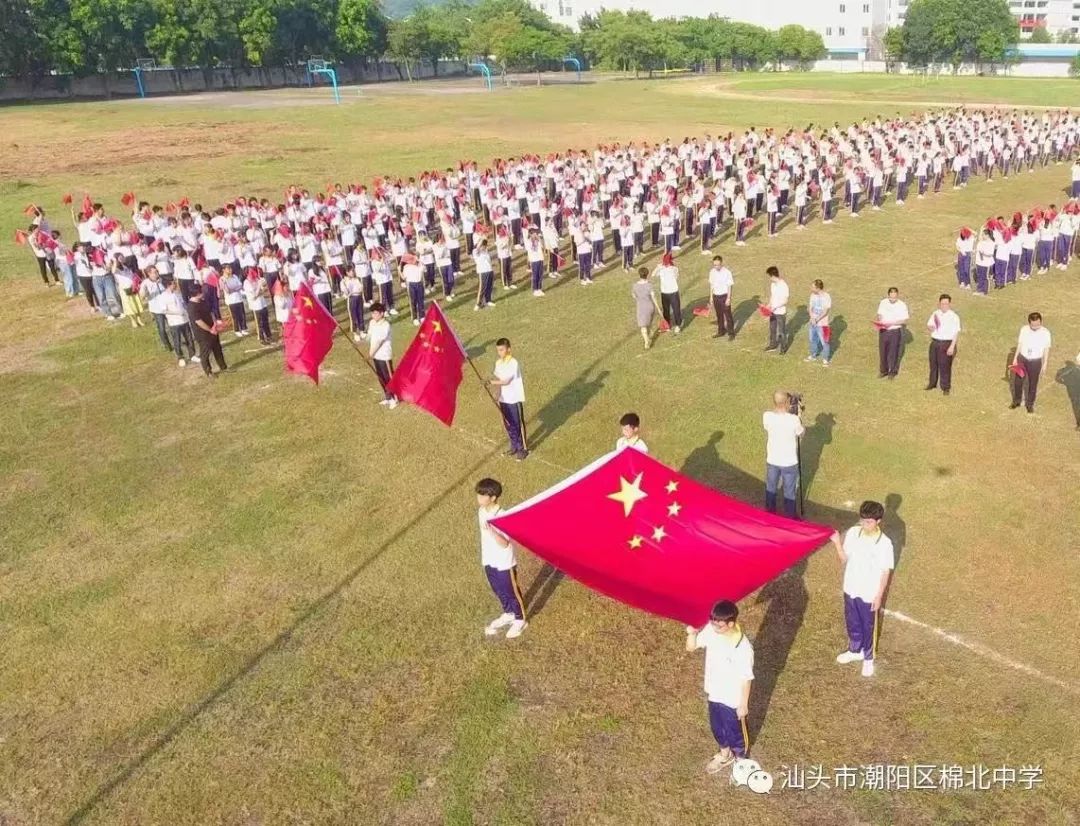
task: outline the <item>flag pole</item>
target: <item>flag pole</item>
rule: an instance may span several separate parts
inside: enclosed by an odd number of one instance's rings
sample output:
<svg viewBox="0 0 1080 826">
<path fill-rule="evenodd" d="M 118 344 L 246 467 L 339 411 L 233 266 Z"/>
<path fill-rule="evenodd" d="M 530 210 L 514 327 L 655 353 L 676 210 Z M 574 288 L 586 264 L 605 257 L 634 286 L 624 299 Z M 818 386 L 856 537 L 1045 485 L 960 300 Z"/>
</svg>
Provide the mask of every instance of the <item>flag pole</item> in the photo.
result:
<svg viewBox="0 0 1080 826">
<path fill-rule="evenodd" d="M 500 404 L 492 393 L 490 387 L 476 366 L 472 358 L 465 352 L 466 359 L 483 387 L 487 395 L 497 409 L 505 427 L 509 428 L 509 422 Z M 528 450 L 525 432 L 526 434 L 524 415 L 524 410 L 522 405 L 521 410 L 521 422 L 522 440 L 526 450 Z"/>
<path fill-rule="evenodd" d="M 369 368 L 379 381 L 381 387 L 382 380 L 374 366 L 365 354 L 360 346 L 353 340 L 351 335 L 346 331 L 341 322 L 338 321 L 337 317 L 328 311 L 328 314 L 332 317 L 339 332 L 356 351 L 360 356 L 362 360 Z"/>
</svg>

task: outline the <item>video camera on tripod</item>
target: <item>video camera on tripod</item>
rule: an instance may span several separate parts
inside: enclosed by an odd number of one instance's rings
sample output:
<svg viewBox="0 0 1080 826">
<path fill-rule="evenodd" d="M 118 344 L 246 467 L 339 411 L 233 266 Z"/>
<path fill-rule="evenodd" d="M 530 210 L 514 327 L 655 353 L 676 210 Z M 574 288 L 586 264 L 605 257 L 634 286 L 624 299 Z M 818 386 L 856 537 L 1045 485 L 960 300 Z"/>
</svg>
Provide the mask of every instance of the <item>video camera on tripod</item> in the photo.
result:
<svg viewBox="0 0 1080 826">
<path fill-rule="evenodd" d="M 798 513 L 800 517 L 804 516 L 805 501 L 804 500 L 804 490 L 802 474 L 801 449 L 801 438 L 796 437 L 796 449 L 798 473 Z M 800 416 L 805 410 L 805 405 L 802 393 L 788 392 L 789 406 L 788 411 L 791 415 Z"/>
<path fill-rule="evenodd" d="M 798 416 L 805 411 L 805 405 L 802 393 L 787 392 L 787 393 L 789 401 L 789 413 Z"/>
</svg>

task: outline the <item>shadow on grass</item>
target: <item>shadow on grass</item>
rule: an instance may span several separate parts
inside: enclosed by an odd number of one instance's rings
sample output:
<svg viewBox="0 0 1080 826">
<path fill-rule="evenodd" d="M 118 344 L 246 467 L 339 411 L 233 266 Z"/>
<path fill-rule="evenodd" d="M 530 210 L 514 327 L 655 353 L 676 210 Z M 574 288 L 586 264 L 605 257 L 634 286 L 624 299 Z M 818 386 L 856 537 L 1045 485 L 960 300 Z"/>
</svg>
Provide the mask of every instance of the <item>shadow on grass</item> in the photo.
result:
<svg viewBox="0 0 1080 826">
<path fill-rule="evenodd" d="M 1064 386 L 1068 395 L 1077 429 L 1080 430 L 1080 366 L 1067 360 L 1055 376 L 1055 382 Z"/>
<path fill-rule="evenodd" d="M 745 325 L 753 316 L 761 302 L 761 296 L 756 294 L 755 295 L 740 302 L 733 310 L 733 318 L 735 329 L 735 333 L 739 334 Z"/>
<path fill-rule="evenodd" d="M 808 592 L 804 578 L 807 562 L 803 560 L 761 589 L 754 600 L 756 604 L 765 603 L 765 612 L 753 640 L 755 652 L 755 678 L 752 684 L 747 723 L 751 747 L 760 731 L 778 681 L 785 667 L 804 619 L 808 603 Z M 683 473 L 728 495 L 759 507 L 764 493 L 763 481 L 719 458 L 718 446 L 724 435 L 723 431 L 715 431 L 707 443 L 691 452 L 681 467 Z M 813 520 L 841 529 L 853 520 L 851 513 L 807 502 Z M 828 443 L 827 439 L 821 439 L 821 445 Z"/>
<path fill-rule="evenodd" d="M 99 786 L 64 822 L 71 824 L 80 823 L 90 816 L 101 803 L 129 780 L 147 763 L 166 748 L 204 715 L 211 710 L 236 686 L 257 669 L 269 657 L 281 650 L 303 629 L 306 624 L 344 591 L 371 565 L 376 562 L 389 550 L 422 521 L 449 496 L 471 481 L 478 470 L 500 451 L 496 449 L 489 452 L 438 494 L 431 498 L 430 503 L 358 563 L 272 639 L 248 657 L 234 673 L 201 699 L 180 713 L 179 718 L 155 737 L 151 743 Z"/>
<path fill-rule="evenodd" d="M 548 600 L 565 577 L 564 573 L 545 562 L 532 581 L 523 597 L 529 617 L 535 617 L 543 610 Z"/>
</svg>

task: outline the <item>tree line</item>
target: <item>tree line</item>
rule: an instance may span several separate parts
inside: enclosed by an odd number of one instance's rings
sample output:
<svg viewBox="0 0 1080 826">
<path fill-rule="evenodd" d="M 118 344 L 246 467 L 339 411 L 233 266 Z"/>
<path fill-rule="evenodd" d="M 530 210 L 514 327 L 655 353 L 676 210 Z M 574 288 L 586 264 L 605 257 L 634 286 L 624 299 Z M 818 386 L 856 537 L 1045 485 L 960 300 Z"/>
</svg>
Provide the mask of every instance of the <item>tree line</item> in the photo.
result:
<svg viewBox="0 0 1080 826">
<path fill-rule="evenodd" d="M 582 18 L 580 33 L 558 24 L 524 0 L 450 0 L 437 6 L 419 5 L 402 19 L 390 19 L 378 0 L 0 0 L 0 17 L 5 23 L 0 45 L 0 76 L 43 77 L 52 73 L 82 75 L 133 69 L 141 58 L 176 68 L 298 66 L 313 55 L 352 66 L 387 57 L 408 64 L 452 58 L 481 59 L 500 70 L 534 70 L 557 66 L 570 56 L 589 64 L 636 72 L 691 67 L 725 59 L 740 69 L 781 62 L 806 63 L 825 55 L 821 36 L 799 26 L 786 26 L 776 31 L 717 18 L 654 19 L 649 13 L 604 11 Z"/>
</svg>

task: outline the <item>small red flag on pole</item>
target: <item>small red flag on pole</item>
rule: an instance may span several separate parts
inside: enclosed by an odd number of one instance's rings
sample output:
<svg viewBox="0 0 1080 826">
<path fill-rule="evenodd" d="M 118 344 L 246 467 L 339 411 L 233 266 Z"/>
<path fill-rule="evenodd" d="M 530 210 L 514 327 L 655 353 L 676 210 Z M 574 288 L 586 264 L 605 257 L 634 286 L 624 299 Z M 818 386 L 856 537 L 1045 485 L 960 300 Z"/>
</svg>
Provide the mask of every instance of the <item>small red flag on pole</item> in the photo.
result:
<svg viewBox="0 0 1080 826">
<path fill-rule="evenodd" d="M 463 366 L 467 358 L 467 354 L 439 306 L 432 302 L 427 311 L 416 336 L 405 353 L 391 379 L 388 390 L 400 399 L 423 409 L 448 426 L 452 424 L 456 412 L 457 392 L 463 377 Z"/>
</svg>

